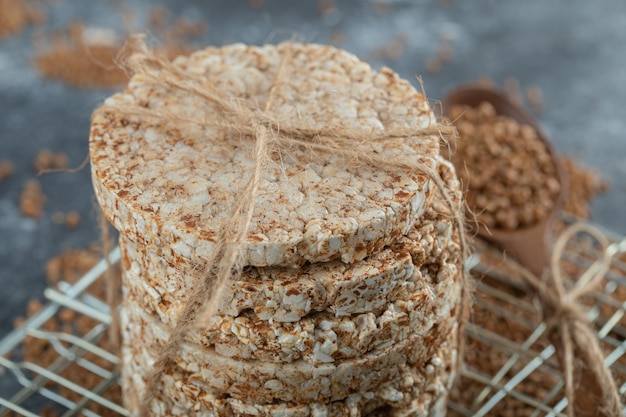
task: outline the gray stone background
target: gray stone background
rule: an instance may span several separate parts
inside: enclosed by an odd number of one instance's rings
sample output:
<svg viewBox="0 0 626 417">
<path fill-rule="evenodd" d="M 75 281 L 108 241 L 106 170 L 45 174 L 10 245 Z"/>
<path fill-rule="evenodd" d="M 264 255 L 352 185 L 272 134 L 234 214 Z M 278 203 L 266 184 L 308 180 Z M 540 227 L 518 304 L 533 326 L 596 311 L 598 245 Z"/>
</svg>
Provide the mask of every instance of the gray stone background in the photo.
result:
<svg viewBox="0 0 626 417">
<path fill-rule="evenodd" d="M 457 84 L 489 76 L 500 84 L 508 77 L 516 77 L 523 87 L 537 85 L 543 89 L 545 111 L 538 117 L 544 129 L 553 140 L 558 152 L 571 155 L 600 172 L 613 183 L 610 190 L 593 204 L 593 220 L 619 233 L 626 233 L 626 138 L 626 4 L 625 0 L 515 1 L 478 0 L 420 1 L 392 1 L 389 12 L 377 15 L 369 1 L 337 1 L 333 12 L 321 16 L 316 1 L 269 1 L 259 10 L 250 9 L 243 0 L 203 2 L 185 1 L 98 1 L 58 0 L 47 5 L 48 20 L 44 27 L 31 28 L 18 35 L 0 41 L 0 158 L 14 161 L 16 174 L 0 184 L 0 338 L 10 330 L 13 318 L 24 313 L 27 299 L 40 296 L 45 286 L 44 263 L 67 247 L 83 247 L 98 239 L 97 215 L 88 168 L 76 173 L 47 174 L 39 178 L 48 200 L 42 220 L 33 220 L 20 214 L 18 200 L 24 181 L 35 176 L 30 166 L 40 148 L 67 152 L 73 166 L 78 166 L 87 154 L 90 113 L 114 90 L 73 88 L 60 81 L 42 79 L 31 64 L 33 56 L 32 35 L 37 31 L 66 28 L 73 21 L 80 20 L 89 25 L 123 31 L 120 4 L 133 13 L 136 28 L 145 27 L 149 10 L 159 4 L 168 6 L 174 15 L 205 20 L 210 27 L 195 45 L 218 45 L 235 41 L 257 44 L 294 38 L 310 42 L 330 43 L 332 31 L 339 30 L 346 37 L 342 47 L 369 61 L 376 67 L 387 65 L 415 83 L 415 75 L 421 74 L 430 99 L 438 99 Z M 428 74 L 424 63 L 436 53 L 442 35 L 452 39 L 453 57 L 438 74 Z M 84 222 L 78 230 L 70 231 L 51 221 L 52 212 L 78 210 Z M 388 44 L 400 33 L 408 41 L 401 56 L 396 59 L 377 58 L 375 51 Z"/>
</svg>

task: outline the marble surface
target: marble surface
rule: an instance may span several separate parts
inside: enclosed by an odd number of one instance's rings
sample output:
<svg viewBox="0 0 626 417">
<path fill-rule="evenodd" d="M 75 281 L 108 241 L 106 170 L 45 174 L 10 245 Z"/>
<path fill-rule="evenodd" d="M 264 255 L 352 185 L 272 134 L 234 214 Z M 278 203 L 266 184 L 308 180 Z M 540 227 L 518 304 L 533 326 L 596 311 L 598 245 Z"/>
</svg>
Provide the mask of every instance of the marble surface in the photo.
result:
<svg viewBox="0 0 626 417">
<path fill-rule="evenodd" d="M 291 39 L 327 43 L 338 30 L 345 38 L 342 47 L 369 61 L 376 67 L 387 65 L 413 81 L 421 74 L 429 97 L 436 100 L 457 84 L 489 76 L 499 83 L 509 77 L 517 78 L 523 87 L 535 85 L 543 89 L 545 110 L 539 117 L 541 124 L 552 139 L 558 152 L 571 155 L 599 171 L 613 183 L 610 190 L 593 204 L 593 220 L 617 232 L 626 233 L 626 112 L 626 3 L 622 0 L 547 2 L 536 0 L 521 2 L 503 2 L 492 0 L 460 1 L 390 1 L 392 7 L 385 13 L 377 14 L 369 1 L 338 1 L 334 11 L 321 15 L 315 2 L 270 1 L 260 10 L 252 10 L 242 1 L 171 1 L 157 3 L 167 5 L 175 15 L 206 20 L 210 29 L 194 45 L 217 45 L 237 41 L 257 44 Z M 17 169 L 13 177 L 0 184 L 0 338 L 10 330 L 13 318 L 24 313 L 27 299 L 41 296 L 45 286 L 44 263 L 67 247 L 82 247 L 98 239 L 97 212 L 88 169 L 75 173 L 54 173 L 39 177 L 48 200 L 43 218 L 35 221 L 20 214 L 18 200 L 24 181 L 35 176 L 30 166 L 40 148 L 67 152 L 73 166 L 78 166 L 86 156 L 91 111 L 115 90 L 105 89 L 76 89 L 59 81 L 42 79 L 33 66 L 33 34 L 67 27 L 73 21 L 80 20 L 91 26 L 123 30 L 122 20 L 133 22 L 135 28 L 145 27 L 149 10 L 158 2 L 120 1 L 84 2 L 62 0 L 50 3 L 46 26 L 27 30 L 16 36 L 0 40 L 0 159 L 12 160 Z M 436 53 L 442 36 L 451 38 L 454 57 L 436 74 L 427 73 L 425 62 Z M 80 228 L 70 231 L 52 221 L 54 211 L 79 210 L 84 221 Z M 407 40 L 403 53 L 395 59 L 381 57 L 375 52 L 399 37 Z"/>
</svg>

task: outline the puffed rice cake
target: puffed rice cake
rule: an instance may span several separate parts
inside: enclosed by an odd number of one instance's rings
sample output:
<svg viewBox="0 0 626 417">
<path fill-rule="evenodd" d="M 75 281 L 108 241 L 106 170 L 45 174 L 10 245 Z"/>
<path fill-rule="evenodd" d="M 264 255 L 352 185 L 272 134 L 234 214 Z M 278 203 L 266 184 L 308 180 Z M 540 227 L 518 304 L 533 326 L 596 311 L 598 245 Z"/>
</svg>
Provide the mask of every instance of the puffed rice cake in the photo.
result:
<svg viewBox="0 0 626 417">
<path fill-rule="evenodd" d="M 158 237 L 159 244 L 168 246 L 175 258 L 203 260 L 210 258 L 221 226 L 250 175 L 252 166 L 253 139 L 215 128 L 208 128 L 96 111 L 92 119 L 90 147 L 94 188 L 101 207 L 116 228 L 123 234 Z M 423 173 L 385 171 L 365 164 L 347 164 L 341 155 L 326 155 L 322 158 L 306 158 L 305 150 L 291 149 L 278 165 L 270 165 L 265 171 L 260 185 L 257 206 L 245 246 L 242 264 L 254 266 L 299 266 L 306 262 L 323 262 L 339 258 L 346 263 L 355 262 L 406 234 L 425 207 L 430 182 Z M 188 72 L 208 78 L 226 93 L 258 103 L 259 108 L 264 108 L 281 59 L 291 52 L 293 57 L 282 82 L 275 86 L 270 114 L 281 121 L 296 121 L 302 127 L 321 128 L 333 125 L 383 133 L 386 129 L 426 127 L 433 120 L 427 100 L 408 83 L 386 67 L 378 72 L 348 53 L 326 46 L 285 43 L 277 46 L 254 47 L 238 44 L 220 48 L 209 48 L 175 60 L 176 66 Z M 131 80 L 126 90 L 107 99 L 104 105 L 119 106 L 130 103 L 149 108 L 183 108 L 190 117 L 211 120 L 215 112 L 213 105 L 187 93 L 152 84 L 140 75 Z M 418 158 L 434 169 L 440 138 L 431 136 L 418 145 L 404 139 L 377 141 L 364 145 L 364 152 L 374 152 L 400 162 Z"/>
<path fill-rule="evenodd" d="M 458 297 L 460 289 L 455 278 L 457 266 L 445 263 L 438 266 L 439 272 L 436 283 L 424 283 L 424 287 L 406 296 L 396 298 L 382 309 L 340 317 L 328 311 L 308 315 L 298 322 L 286 323 L 260 319 L 251 311 L 235 317 L 218 313 L 211 320 L 209 327 L 203 332 L 189 334 L 186 340 L 196 344 L 214 348 L 220 355 L 240 359 L 255 359 L 268 362 L 284 363 L 302 359 L 309 363 L 331 363 L 336 360 L 357 357 L 374 350 L 378 350 L 416 335 L 434 340 L 440 339 L 448 333 L 452 323 L 456 320 L 455 313 L 451 308 Z M 126 290 L 124 314 L 128 332 L 127 338 L 145 346 L 161 346 L 168 340 L 172 328 L 161 321 L 152 308 L 144 302 L 141 291 L 144 277 L 127 270 L 123 277 Z"/>
<path fill-rule="evenodd" d="M 363 416 L 389 406 L 389 416 L 444 416 L 447 388 L 454 375 L 461 258 L 446 211 L 427 175 L 346 163 L 339 154 L 308 157 L 308 150 L 290 149 L 277 164 L 265 168 L 249 233 L 243 248 L 244 275 L 232 285 L 213 321 L 214 329 L 190 335 L 179 347 L 175 367 L 160 376 L 160 395 L 152 405 L 154 415 L 251 416 Z M 251 172 L 253 139 L 222 129 L 98 111 L 93 115 L 90 146 L 93 185 L 104 214 L 120 232 L 124 260 L 123 349 L 124 403 L 135 416 L 147 375 L 178 316 L 214 251 L 216 237 Z M 179 69 L 214 82 L 221 91 L 256 104 L 279 120 L 313 129 L 331 126 L 383 133 L 394 128 L 419 128 L 435 123 L 426 99 L 387 67 L 377 72 L 350 54 L 326 46 L 285 43 L 277 46 L 252 47 L 239 44 L 200 51 L 174 61 Z M 156 84 L 137 74 L 124 92 L 107 99 L 106 106 L 133 104 L 149 109 L 184 110 L 187 117 L 210 121 L 215 108 L 195 96 Z M 439 137 L 433 136 L 419 142 L 397 139 L 361 144 L 363 150 L 410 163 L 415 158 L 441 173 L 460 205 L 459 186 L 452 166 L 439 158 Z M 356 319 L 371 324 L 357 329 Z"/>
<path fill-rule="evenodd" d="M 297 403 L 293 402 L 272 401 L 268 403 L 243 401 L 228 394 L 217 394 L 206 385 L 204 380 L 193 373 L 180 368 L 170 369 L 163 377 L 163 385 L 159 395 L 152 408 L 154 415 L 182 416 L 223 417 L 236 415 L 265 417 L 276 416 L 302 417 L 317 416 L 333 417 L 346 416 L 365 417 L 369 415 L 396 417 L 445 417 L 447 393 L 455 379 L 457 362 L 457 329 L 452 329 L 448 336 L 428 359 L 411 367 L 403 367 L 394 378 L 370 391 L 362 391 L 350 394 L 343 399 L 335 401 Z M 128 359 L 130 369 L 137 372 L 126 372 L 123 376 L 124 385 L 129 387 L 128 396 L 138 398 L 138 392 L 145 390 L 144 370 L 151 366 L 153 358 L 144 352 L 138 354 L 125 347 L 122 353 L 124 358 Z M 134 410 L 138 401 L 134 401 L 130 411 Z"/>
<path fill-rule="evenodd" d="M 228 291 L 223 306 L 212 320 L 212 326 L 206 333 L 196 335 L 195 342 L 214 347 L 220 354 L 231 357 L 278 362 L 287 362 L 304 357 L 309 362 L 332 362 L 336 358 L 349 358 L 405 338 L 411 333 L 427 334 L 436 322 L 441 324 L 451 315 L 450 308 L 458 297 L 457 266 L 447 249 L 451 231 L 445 222 L 436 222 L 422 218 L 422 222 L 397 244 L 350 266 L 338 262 L 308 265 L 298 270 L 269 267 L 261 274 L 258 269 L 246 271 L 241 280 L 230 283 L 236 290 Z M 121 236 L 121 244 L 125 271 L 125 287 L 128 299 L 132 298 L 137 312 L 129 322 L 153 322 L 150 328 L 163 327 L 155 336 L 138 337 L 149 345 L 164 343 L 176 318 L 175 314 L 163 315 L 164 310 L 171 314 L 173 304 L 184 305 L 184 296 L 168 298 L 168 294 L 181 292 L 171 290 L 176 281 L 189 281 L 185 286 L 192 289 L 197 283 L 198 275 L 180 276 L 169 273 L 170 285 L 162 280 L 163 275 L 148 259 L 161 259 L 150 255 L 138 245 Z M 290 299 L 286 296 L 289 292 L 305 312 L 300 320 L 280 320 L 266 310 L 268 304 L 275 307 L 277 299 Z M 345 305 L 345 295 L 337 297 L 338 288 L 348 288 L 350 297 L 371 301 L 363 307 L 347 313 L 334 304 Z M 233 309 L 229 296 L 252 290 L 257 294 L 245 303 L 246 309 Z M 439 275 L 433 281 L 423 269 L 424 265 L 436 266 Z M 376 278 L 389 275 L 388 270 L 401 272 L 392 277 L 392 286 Z M 323 308 L 304 308 L 318 302 Z M 448 330 L 440 325 L 437 330 L 444 333 Z M 158 320 L 152 318 L 151 314 L 159 314 Z M 355 287 L 361 291 L 353 294 Z M 159 333 L 164 336 L 155 340 Z M 302 287 L 314 289 L 303 291 Z"/>
<path fill-rule="evenodd" d="M 389 352 L 373 349 L 370 355 L 374 359 L 365 365 L 361 361 L 355 367 L 357 374 L 337 372 L 333 364 L 328 365 L 324 374 L 344 376 L 344 380 L 330 381 L 322 385 L 322 392 L 316 390 L 319 386 L 307 391 L 311 386 L 306 383 L 313 379 L 301 369 L 292 373 L 301 379 L 291 380 L 287 367 L 283 367 L 284 374 L 277 376 L 271 372 L 277 364 L 260 363 L 262 369 L 252 369 L 250 362 L 233 361 L 190 343 L 181 348 L 179 364 L 182 370 L 195 371 L 196 379 L 229 385 L 228 394 L 243 404 L 250 404 L 253 397 L 256 401 L 280 398 L 280 393 L 290 395 L 295 392 L 297 401 L 320 399 L 319 395 L 324 395 L 323 388 L 334 387 L 351 388 L 356 392 L 362 392 L 372 386 L 384 385 L 380 380 L 371 382 L 364 378 L 358 378 L 354 375 L 373 375 L 377 378 L 382 367 L 398 371 L 382 376 L 394 380 L 412 358 L 432 358 L 432 351 L 418 350 L 439 345 L 445 336 L 455 333 L 456 318 L 449 308 L 455 304 L 451 301 L 458 298 L 459 287 L 455 281 L 455 268 L 450 268 L 446 263 L 450 256 L 445 254 L 456 249 L 451 245 L 439 254 L 440 263 L 435 268 L 440 271 L 432 288 L 433 298 L 440 301 L 438 306 L 432 306 L 418 301 L 413 308 L 430 309 L 431 316 L 436 315 L 438 320 L 429 319 L 429 324 L 422 322 L 422 327 L 413 323 L 402 328 L 402 319 L 412 315 L 405 312 L 398 313 L 409 304 L 399 299 L 379 318 L 382 325 L 375 329 L 382 333 L 387 333 L 387 342 L 406 340 L 414 349 L 403 350 L 401 355 L 395 355 L 396 362 L 390 361 Z M 165 323 L 160 323 L 155 313 L 149 315 L 149 309 L 131 295 L 125 300 L 133 305 L 123 310 L 122 322 L 124 329 L 133 334 L 126 334 L 125 339 L 130 340 L 133 347 L 124 358 L 125 364 L 129 364 L 137 378 L 151 368 L 145 365 L 154 361 L 154 352 L 151 347 L 165 342 L 169 336 L 170 330 Z M 218 375 L 211 372 L 211 366 L 218 370 L 227 370 L 228 375 Z M 124 279 L 137 279 L 129 269 Z M 413 340 L 403 339 L 407 331 L 412 331 Z M 372 336 L 362 329 L 354 336 Z M 236 375 L 246 374 L 245 382 L 237 381 Z M 225 387 L 213 385 L 211 392 L 220 391 Z M 331 392 L 340 396 L 346 392 L 336 389 Z M 137 367 L 136 361 L 143 357 L 145 362 Z M 281 397 L 285 401 L 295 402 L 293 397 Z M 254 390 L 251 385 L 261 386 L 264 391 Z M 433 322 L 437 322 L 436 331 L 432 331 Z M 356 316 L 371 317 L 370 313 Z M 350 343 L 343 342 L 343 347 L 349 347 Z M 206 383 L 205 388 L 210 388 L 212 384 Z M 397 325 L 390 327 L 384 326 L 392 323 Z M 189 338 L 197 343 L 199 338 Z M 400 323 L 394 323 L 394 319 L 400 319 Z M 240 398 L 240 394 L 252 396 Z M 354 356 L 363 359 L 363 354 Z M 393 333 L 392 329 L 404 334 Z M 368 365 L 373 368 L 367 372 Z M 441 252 L 434 248 L 435 253 Z M 240 348 L 246 344 L 240 343 Z M 274 324 L 285 325 L 279 322 Z"/>
<path fill-rule="evenodd" d="M 308 314 L 329 310 L 338 317 L 379 309 L 393 299 L 407 295 L 424 287 L 424 280 L 429 276 L 420 271 L 420 266 L 444 262 L 449 254 L 443 250 L 448 246 L 452 233 L 451 223 L 449 219 L 436 218 L 432 219 L 422 216 L 413 228 L 395 244 L 384 248 L 365 259 L 348 265 L 338 261 L 305 265 L 301 268 L 252 268 L 245 270 L 241 277 L 231 283 L 224 294 L 220 311 L 227 315 L 236 316 L 245 310 L 251 309 L 260 319 L 284 322 L 296 322 Z M 137 242 L 124 235 L 124 251 L 127 269 L 147 278 L 136 283 L 150 299 L 146 301 L 159 315 L 163 321 L 170 324 L 174 322 L 200 279 L 202 267 L 184 269 L 175 264 L 175 260 L 168 257 L 166 248 L 145 245 L 142 240 Z"/>
</svg>

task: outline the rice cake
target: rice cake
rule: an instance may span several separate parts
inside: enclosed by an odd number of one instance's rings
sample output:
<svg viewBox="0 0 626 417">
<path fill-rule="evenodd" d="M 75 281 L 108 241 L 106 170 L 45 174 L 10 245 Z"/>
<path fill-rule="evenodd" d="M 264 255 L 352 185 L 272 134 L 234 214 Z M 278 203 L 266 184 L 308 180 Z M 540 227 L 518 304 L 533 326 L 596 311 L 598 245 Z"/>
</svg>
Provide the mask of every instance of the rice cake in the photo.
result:
<svg viewBox="0 0 626 417">
<path fill-rule="evenodd" d="M 449 210 L 424 172 L 375 168 L 363 163 L 347 163 L 341 154 L 312 155 L 309 150 L 296 147 L 280 151 L 280 162 L 264 167 L 250 228 L 242 249 L 244 273 L 233 285 L 209 332 L 188 333 L 165 373 L 159 375 L 159 398 L 151 403 L 154 415 L 325 415 L 364 416 L 390 405 L 393 416 L 438 415 L 453 368 L 451 360 L 441 360 L 434 351 L 449 342 L 454 352 L 460 283 L 458 269 L 462 258 L 446 214 Z M 145 109 L 209 122 L 189 123 L 108 111 L 94 112 L 90 141 L 94 190 L 105 215 L 120 232 L 124 262 L 123 345 L 123 381 L 125 402 L 135 416 L 152 365 L 215 251 L 216 240 L 253 169 L 255 139 L 247 133 L 209 125 L 217 113 L 213 104 L 136 74 L 124 92 L 107 99 L 106 106 L 136 105 Z M 388 68 L 377 72 L 345 52 L 319 45 L 284 44 L 276 46 L 210 48 L 176 60 L 175 65 L 198 83 L 214 83 L 219 91 L 247 102 L 286 128 L 291 124 L 313 131 L 334 126 L 385 135 L 397 128 L 417 129 L 436 124 L 426 99 Z M 439 158 L 439 136 L 416 140 L 412 138 L 357 142 L 362 154 L 375 154 L 409 164 L 416 160 L 437 171 L 454 191 L 453 202 L 460 204 L 460 188 L 452 167 Z M 351 331 L 355 319 L 376 321 L 371 333 Z M 443 372 L 432 372 L 432 363 L 443 363 Z M 242 337 L 253 334 L 255 344 Z"/>
<path fill-rule="evenodd" d="M 326 403 L 312 403 L 274 402 L 266 404 L 257 402 L 249 403 L 211 391 L 202 380 L 192 377 L 192 373 L 186 372 L 179 368 L 169 370 L 163 377 L 163 387 L 159 396 L 153 406 L 153 415 L 229 417 L 235 415 L 266 417 L 282 416 L 293 417 L 325 416 L 330 417 L 358 416 L 401 417 L 445 417 L 446 394 L 455 378 L 456 370 L 456 331 L 452 331 L 433 356 L 416 367 L 408 369 L 395 379 L 371 391 L 351 393 L 345 399 Z M 145 390 L 145 382 L 141 376 L 144 371 L 150 368 L 150 362 L 145 363 L 145 356 L 123 353 L 124 365 L 134 371 L 123 375 L 123 379 L 133 378 L 132 384 L 126 381 L 124 385 L 140 391 Z M 136 403 L 131 403 L 128 407 L 133 416 L 137 407 Z"/>
<path fill-rule="evenodd" d="M 215 391 L 223 390 L 235 398 L 239 395 L 248 395 L 257 400 L 275 398 L 297 392 L 297 402 L 306 398 L 317 399 L 325 395 L 343 395 L 345 389 L 355 389 L 365 386 L 374 386 L 389 378 L 393 378 L 394 372 L 412 363 L 426 360 L 446 336 L 453 332 L 456 325 L 455 312 L 451 309 L 452 303 L 442 303 L 441 311 L 432 312 L 439 318 L 435 327 L 423 334 L 407 325 L 405 330 L 414 330 L 414 332 L 405 332 L 406 339 L 400 340 L 388 339 L 396 341 L 392 345 L 363 354 L 347 360 L 336 360 L 332 363 L 310 363 L 300 360 L 289 363 L 271 363 L 259 361 L 241 361 L 222 356 L 214 349 L 187 342 L 180 347 L 176 356 L 176 364 L 194 374 L 196 379 L 203 381 Z M 122 325 L 125 333 L 123 338 L 130 346 L 136 357 L 147 357 L 150 364 L 154 359 L 156 348 L 169 338 L 169 330 L 162 325 L 155 325 L 156 318 L 143 319 L 132 316 L 138 309 L 125 306 L 122 312 Z M 455 280 L 442 280 L 440 291 L 454 299 L 458 286 L 450 285 Z M 399 309 L 407 305 L 399 301 L 393 306 Z M 124 302 L 134 302 L 132 296 Z M 390 329 L 383 326 L 381 333 Z M 356 375 L 370 375 L 362 377 L 363 381 Z M 326 378 L 332 378 L 325 384 Z M 382 376 L 375 373 L 382 372 Z"/>
<path fill-rule="evenodd" d="M 337 260 L 322 264 L 308 264 L 299 269 L 275 267 L 247 269 L 239 280 L 232 281 L 223 296 L 220 313 L 236 317 L 244 310 L 253 310 L 258 319 L 282 322 L 296 322 L 308 314 L 329 310 L 338 316 L 343 316 L 380 309 L 389 301 L 400 295 L 417 291 L 422 285 L 420 272 L 416 271 L 407 248 L 386 249 L 352 265 L 347 265 Z M 190 289 L 195 288 L 199 280 L 203 279 L 202 270 L 182 271 L 169 267 L 158 254 L 142 245 L 122 237 L 127 266 L 139 279 L 136 285 L 142 286 L 138 289 L 151 297 L 150 307 L 158 312 L 164 322 L 173 323 L 190 296 Z"/>
<path fill-rule="evenodd" d="M 216 329 L 201 335 L 203 344 L 207 346 L 215 346 L 216 351 L 223 356 L 272 362 L 289 362 L 300 358 L 310 363 L 331 363 L 337 360 L 360 356 L 368 352 L 379 350 L 416 334 L 436 338 L 438 334 L 447 334 L 450 328 L 451 309 L 441 306 L 451 306 L 451 300 L 458 298 L 459 287 L 447 281 L 437 284 L 437 296 L 425 289 L 412 294 L 406 299 L 400 299 L 393 302 L 378 316 L 373 313 L 361 313 L 353 316 L 337 318 L 329 313 L 320 313 L 303 318 L 300 322 L 281 324 L 256 319 L 253 315 L 239 316 L 235 318 L 217 316 L 213 318 Z"/>
<path fill-rule="evenodd" d="M 339 317 L 362 312 L 378 311 L 391 300 L 406 298 L 424 287 L 424 274 L 414 267 L 444 261 L 448 255 L 445 250 L 453 234 L 450 219 L 427 219 L 423 215 L 414 228 L 395 244 L 351 265 L 336 261 L 320 264 L 308 264 L 299 269 L 271 267 L 247 269 L 239 279 L 231 282 L 223 297 L 220 314 L 236 317 L 241 311 L 252 309 L 259 319 L 283 322 L 296 322 L 307 314 L 329 310 Z M 190 270 L 181 270 L 165 261 L 161 247 L 147 247 L 139 242 L 133 242 L 126 236 L 121 236 L 122 252 L 126 269 L 142 277 L 137 282 L 136 294 L 145 293 L 146 304 L 156 311 L 165 323 L 173 323 L 185 304 L 192 290 L 203 277 L 201 266 Z"/>
<path fill-rule="evenodd" d="M 447 265 L 440 268 L 449 276 L 431 287 L 425 288 L 405 298 L 393 301 L 377 315 L 372 312 L 338 318 L 329 312 L 318 313 L 306 317 L 296 323 L 284 323 L 259 320 L 253 312 L 235 317 L 219 315 L 212 318 L 211 325 L 205 332 L 189 334 L 185 340 L 213 348 L 221 355 L 241 359 L 254 359 L 269 362 L 290 362 L 301 358 L 310 363 L 330 363 L 336 360 L 357 357 L 370 351 L 382 349 L 416 334 L 433 339 L 439 338 L 439 334 L 445 335 L 454 321 L 454 313 L 450 307 L 454 305 L 453 300 L 458 298 L 460 289 L 454 279 L 456 272 L 456 265 Z M 156 315 L 131 290 L 126 296 L 123 312 L 125 319 L 127 332 L 124 337 L 134 346 L 162 346 L 169 338 L 172 329 L 160 321 Z M 126 272 L 125 281 L 133 280 L 132 274 Z"/>
<path fill-rule="evenodd" d="M 174 258 L 206 260 L 212 256 L 219 231 L 250 175 L 253 164 L 254 140 L 222 129 L 182 124 L 96 111 L 93 116 L 90 138 L 92 177 L 97 197 L 105 215 L 123 235 L 139 236 L 170 248 Z M 270 165 L 263 174 L 256 208 L 245 245 L 242 264 L 256 266 L 299 266 L 306 262 L 324 262 L 339 258 L 346 263 L 355 262 L 406 234 L 424 210 L 429 184 L 427 176 L 416 172 L 387 171 L 364 164 L 349 164 L 339 155 L 317 155 L 314 161 L 307 157 L 306 150 L 293 149 L 281 160 L 282 166 Z M 175 60 L 174 64 L 182 70 L 212 82 L 222 91 L 264 109 L 281 63 L 284 59 L 286 76 L 273 88 L 272 105 L 266 112 L 288 124 L 297 115 L 297 126 L 316 129 L 334 125 L 382 133 L 389 129 L 425 127 L 435 123 L 427 101 L 411 84 L 387 68 L 377 71 L 346 52 L 328 46 L 285 43 L 277 46 L 246 46 L 239 44 L 218 48 L 209 48 Z M 217 111 L 213 105 L 190 94 L 153 84 L 140 75 L 132 78 L 126 90 L 107 99 L 105 105 L 116 106 L 132 103 L 151 109 L 170 111 L 184 108 L 186 116 L 211 121 Z M 419 146 L 410 140 L 373 141 L 364 145 L 364 152 L 375 152 L 396 161 L 421 160 L 433 169 L 439 146 L 439 137 L 421 139 Z"/>
</svg>

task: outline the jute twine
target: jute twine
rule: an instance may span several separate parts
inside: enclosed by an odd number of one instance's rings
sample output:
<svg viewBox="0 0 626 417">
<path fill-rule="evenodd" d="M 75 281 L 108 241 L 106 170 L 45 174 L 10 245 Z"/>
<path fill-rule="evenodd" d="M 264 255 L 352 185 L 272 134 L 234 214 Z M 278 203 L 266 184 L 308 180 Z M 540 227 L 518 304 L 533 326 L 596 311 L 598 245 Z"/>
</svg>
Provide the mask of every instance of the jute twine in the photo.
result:
<svg viewBox="0 0 626 417">
<path fill-rule="evenodd" d="M 119 316 L 117 313 L 117 307 L 119 304 L 118 295 L 119 291 L 117 279 L 110 257 L 110 254 L 113 248 L 113 242 L 110 236 L 110 226 L 101 210 L 99 216 L 99 223 L 101 234 L 102 248 L 103 254 L 107 267 L 105 274 L 106 286 L 106 301 L 109 306 L 111 314 L 111 323 L 109 327 L 109 341 L 112 346 L 120 346 L 120 335 Z"/>
<path fill-rule="evenodd" d="M 566 228 L 555 240 L 549 266 L 545 270 L 542 277 L 537 276 L 511 258 L 506 256 L 502 261 L 512 274 L 531 287 L 539 301 L 543 311 L 544 320 L 548 327 L 548 331 L 557 349 L 565 384 L 565 391 L 568 401 L 567 416 L 574 417 L 576 407 L 583 415 L 606 416 L 615 417 L 623 415 L 624 410 L 617 387 L 610 370 L 605 364 L 597 335 L 592 329 L 585 311 L 585 306 L 580 302 L 580 298 L 597 290 L 611 266 L 614 257 L 626 251 L 626 239 L 618 243 L 611 243 L 602 231 L 587 223 L 577 222 Z M 582 233 L 586 233 L 596 240 L 601 248 L 600 256 L 579 278 L 572 287 L 568 289 L 560 265 L 569 240 Z M 582 372 L 583 391 L 576 392 L 574 373 L 578 370 Z M 576 358 L 581 358 L 585 368 L 581 370 L 576 368 Z"/>
<path fill-rule="evenodd" d="M 237 198 L 230 218 L 222 228 L 213 255 L 206 263 L 205 278 L 192 295 L 177 321 L 169 340 L 160 350 L 157 361 L 147 380 L 147 387 L 141 402 L 140 415 L 148 415 L 159 388 L 161 374 L 174 364 L 178 346 L 189 331 L 205 329 L 211 317 L 216 314 L 222 294 L 230 279 L 235 279 L 242 273 L 242 248 L 252 221 L 264 169 L 277 153 L 289 153 L 289 149 L 300 149 L 312 157 L 321 154 L 343 156 L 347 163 L 364 164 L 386 170 L 426 175 L 435 186 L 448 209 L 447 215 L 453 220 L 464 259 L 468 251 L 464 226 L 463 208 L 454 203 L 453 193 L 435 170 L 417 157 L 413 160 L 396 160 L 368 151 L 368 146 L 377 141 L 402 140 L 417 150 L 428 147 L 434 137 L 445 140 L 455 134 L 453 126 L 435 124 L 419 129 L 390 129 L 378 131 L 330 126 L 315 128 L 299 125 L 296 115 L 288 119 L 278 118 L 270 112 L 276 88 L 288 78 L 288 68 L 292 58 L 289 47 L 283 57 L 266 106 L 262 110 L 251 103 L 225 93 L 215 86 L 209 79 L 183 71 L 149 49 L 139 37 L 130 46 L 131 53 L 121 62 L 131 75 L 141 74 L 143 82 L 149 81 L 155 85 L 194 96 L 214 108 L 209 120 L 188 116 L 181 111 L 174 112 L 164 109 L 148 109 L 135 105 L 102 105 L 97 112 L 123 117 L 136 116 L 143 118 L 160 119 L 170 123 L 189 123 L 202 127 L 221 128 L 254 140 L 254 171 Z M 463 286 L 458 313 L 459 341 L 463 340 L 464 325 L 469 315 L 471 291 L 466 271 L 461 268 Z"/>
</svg>

